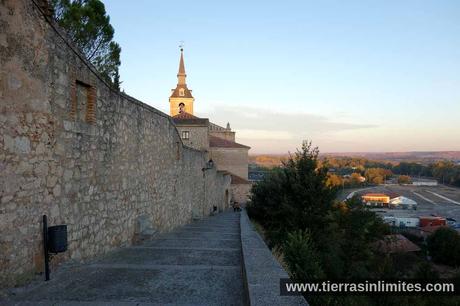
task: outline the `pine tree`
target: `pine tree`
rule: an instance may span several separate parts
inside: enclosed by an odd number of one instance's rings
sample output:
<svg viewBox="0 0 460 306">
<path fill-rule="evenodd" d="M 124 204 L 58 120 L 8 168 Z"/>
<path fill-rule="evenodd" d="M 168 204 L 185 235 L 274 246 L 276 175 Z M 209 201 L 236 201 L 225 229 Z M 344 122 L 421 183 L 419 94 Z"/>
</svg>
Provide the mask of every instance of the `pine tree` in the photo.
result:
<svg viewBox="0 0 460 306">
<path fill-rule="evenodd" d="M 51 0 L 51 4 L 54 10 L 54 17 L 59 25 L 66 31 L 68 35 L 84 54 L 88 61 L 92 63 L 104 79 L 116 88 L 119 88 L 119 72 L 121 47 L 117 43 L 113 41 L 114 29 L 110 23 L 110 18 L 106 13 L 104 4 L 99 0 Z"/>
</svg>

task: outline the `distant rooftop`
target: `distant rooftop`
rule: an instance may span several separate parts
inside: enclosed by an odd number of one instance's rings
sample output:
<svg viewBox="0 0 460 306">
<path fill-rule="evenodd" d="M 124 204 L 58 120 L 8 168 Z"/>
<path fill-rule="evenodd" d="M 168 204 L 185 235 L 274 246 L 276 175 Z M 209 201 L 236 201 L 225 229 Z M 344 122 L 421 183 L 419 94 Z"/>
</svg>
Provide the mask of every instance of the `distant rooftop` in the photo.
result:
<svg viewBox="0 0 460 306">
<path fill-rule="evenodd" d="M 394 234 L 392 235 L 387 235 L 381 240 L 375 243 L 375 247 L 376 247 L 378 251 L 385 253 L 399 253 L 414 252 L 422 250 L 415 244 L 402 235 L 400 234 Z"/>
<path fill-rule="evenodd" d="M 362 195 L 364 197 L 389 197 L 389 195 L 381 193 L 367 193 Z"/>
<path fill-rule="evenodd" d="M 249 184 L 251 183 L 247 180 L 239 176 L 232 174 L 231 175 L 231 184 Z"/>
<path fill-rule="evenodd" d="M 215 136 L 210 135 L 209 138 L 210 143 L 210 147 L 230 148 L 245 148 L 250 149 L 250 147 L 239 143 L 228 140 L 223 139 Z"/>
<path fill-rule="evenodd" d="M 209 119 L 205 118 L 200 118 L 193 115 L 184 111 L 172 117 L 174 122 L 177 124 L 182 125 L 189 125 L 187 124 L 194 125 L 208 125 L 209 121 Z"/>
<path fill-rule="evenodd" d="M 394 199 L 401 196 L 400 194 L 393 192 L 388 192 L 384 193 L 369 193 L 361 194 L 361 197 L 389 197 L 390 199 Z"/>
</svg>

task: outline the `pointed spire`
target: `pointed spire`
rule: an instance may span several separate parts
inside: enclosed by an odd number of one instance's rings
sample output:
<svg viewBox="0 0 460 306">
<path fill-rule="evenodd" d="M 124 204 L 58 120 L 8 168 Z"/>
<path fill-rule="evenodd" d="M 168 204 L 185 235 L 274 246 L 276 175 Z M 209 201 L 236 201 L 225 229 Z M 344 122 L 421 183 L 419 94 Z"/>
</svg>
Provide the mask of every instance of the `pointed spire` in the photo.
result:
<svg viewBox="0 0 460 306">
<path fill-rule="evenodd" d="M 178 80 L 178 82 L 176 88 L 172 90 L 171 97 L 172 98 L 193 98 L 191 91 L 187 88 L 186 79 L 187 76 L 185 70 L 184 58 L 183 53 L 183 45 L 180 45 L 180 53 L 181 51 L 180 57 L 179 68 L 177 76 Z M 173 106 L 177 108 L 177 105 Z"/>
<path fill-rule="evenodd" d="M 177 75 L 178 79 L 178 84 L 182 84 L 181 85 L 186 84 L 185 80 L 186 78 L 185 68 L 183 56 L 183 48 L 180 49 L 181 53 L 179 66 L 179 70 Z"/>
</svg>

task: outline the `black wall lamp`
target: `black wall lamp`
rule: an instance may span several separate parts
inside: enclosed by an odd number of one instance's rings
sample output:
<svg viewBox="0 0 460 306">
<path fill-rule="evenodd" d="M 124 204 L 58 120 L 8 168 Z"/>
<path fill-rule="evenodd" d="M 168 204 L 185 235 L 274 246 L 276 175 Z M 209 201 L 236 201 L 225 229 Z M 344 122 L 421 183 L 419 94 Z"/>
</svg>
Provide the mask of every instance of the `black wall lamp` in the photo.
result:
<svg viewBox="0 0 460 306">
<path fill-rule="evenodd" d="M 210 159 L 206 164 L 204 168 L 202 168 L 202 170 L 203 172 L 207 170 L 210 170 L 214 168 L 214 163 L 212 159 Z"/>
</svg>

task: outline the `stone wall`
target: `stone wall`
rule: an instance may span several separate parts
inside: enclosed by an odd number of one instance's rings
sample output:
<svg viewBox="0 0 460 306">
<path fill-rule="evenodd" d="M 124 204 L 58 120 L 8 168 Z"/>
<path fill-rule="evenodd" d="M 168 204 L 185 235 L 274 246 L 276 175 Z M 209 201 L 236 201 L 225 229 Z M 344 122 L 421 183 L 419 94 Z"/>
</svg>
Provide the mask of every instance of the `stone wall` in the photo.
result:
<svg viewBox="0 0 460 306">
<path fill-rule="evenodd" d="M 156 231 L 167 231 L 196 217 L 210 214 L 214 206 L 225 208 L 225 195 L 229 188 L 230 177 L 214 170 L 202 171 L 206 161 L 205 153 L 184 146 L 170 117 L 147 105 L 109 88 L 64 37 L 61 31 L 45 19 L 37 0 L 8 0 L 0 2 L 0 133 L 0 285 L 10 285 L 43 269 L 41 226 L 42 215 L 48 215 L 50 224 L 68 224 L 69 250 L 52 261 L 57 262 L 69 259 L 84 260 L 132 242 L 136 220 L 141 216 L 147 216 Z"/>
<path fill-rule="evenodd" d="M 209 129 L 210 135 L 221 138 L 227 140 L 235 142 L 235 134 L 237 134 L 233 131 L 231 131 L 230 124 L 231 123 L 227 123 L 227 127 L 225 128 L 214 123 L 210 122 Z"/>
<path fill-rule="evenodd" d="M 209 149 L 209 145 L 208 128 L 206 125 L 202 126 L 196 125 L 177 125 L 178 132 L 181 136 L 183 131 L 189 131 L 189 139 L 182 139 L 183 143 L 188 146 L 199 150 L 208 151 Z"/>
<path fill-rule="evenodd" d="M 251 192 L 252 185 L 253 184 L 250 183 L 246 184 L 231 184 L 231 193 L 233 197 L 233 200 L 237 202 L 242 204 L 246 204 L 249 199 Z"/>
<path fill-rule="evenodd" d="M 263 306 L 267 305 L 288 306 L 308 306 L 307 301 L 301 296 L 280 296 L 280 279 L 289 279 L 289 275 L 284 269 L 273 255 L 264 241 L 254 228 L 244 208 L 240 215 L 240 226 L 243 266 L 243 273 L 245 284 L 245 288 L 248 295 L 248 304 L 252 306 Z"/>
<path fill-rule="evenodd" d="M 238 176 L 247 180 L 248 178 L 248 148 L 237 148 L 215 147 L 210 147 L 210 157 L 217 165 L 219 170 L 224 170 L 232 173 Z"/>
<path fill-rule="evenodd" d="M 214 130 L 210 129 L 210 135 L 221 138 L 227 140 L 235 142 L 235 132 L 231 131 L 223 130 Z"/>
</svg>

